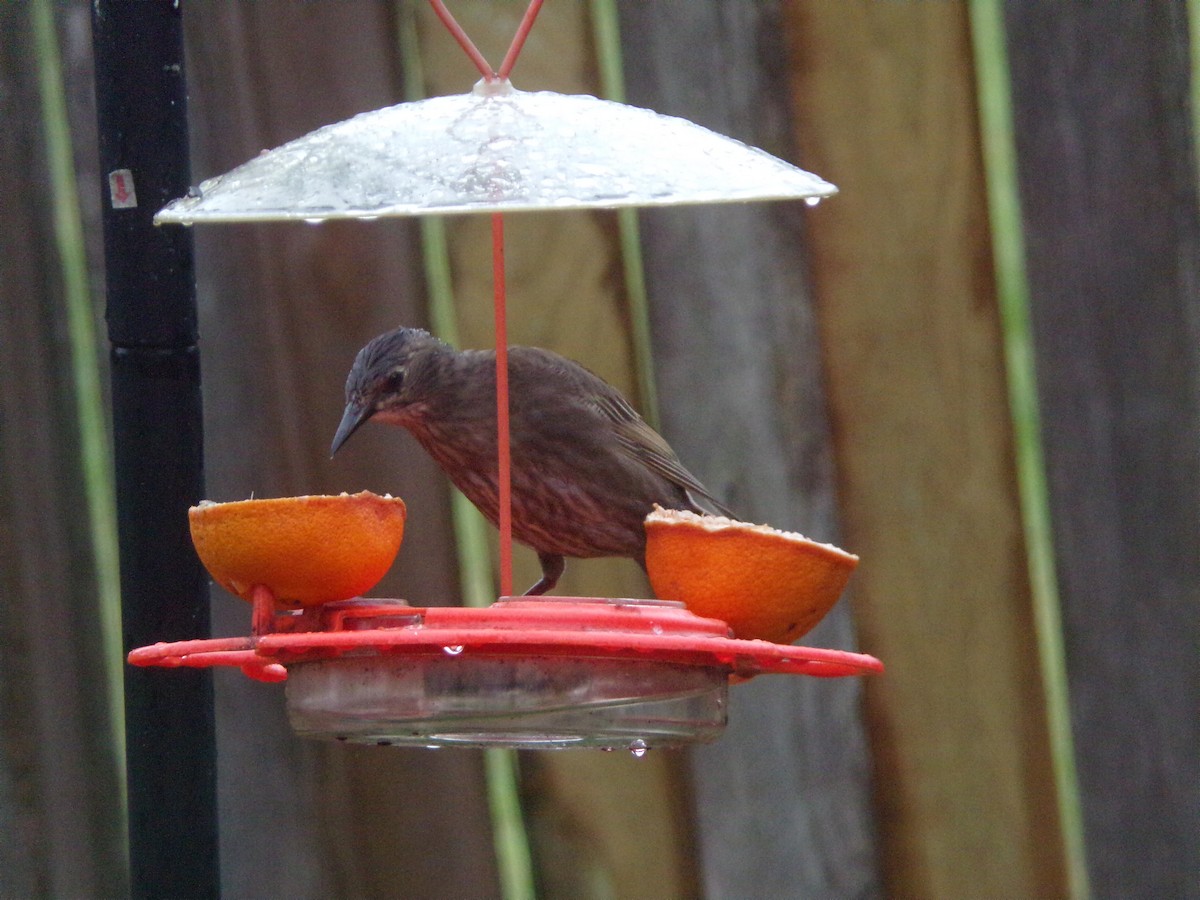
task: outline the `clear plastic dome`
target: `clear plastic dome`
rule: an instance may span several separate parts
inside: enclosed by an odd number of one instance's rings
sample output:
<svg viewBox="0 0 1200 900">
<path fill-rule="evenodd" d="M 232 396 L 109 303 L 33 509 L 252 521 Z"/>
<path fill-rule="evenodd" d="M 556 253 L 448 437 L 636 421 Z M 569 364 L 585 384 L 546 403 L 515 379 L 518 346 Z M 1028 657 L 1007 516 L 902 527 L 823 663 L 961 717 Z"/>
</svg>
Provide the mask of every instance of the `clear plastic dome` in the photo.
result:
<svg viewBox="0 0 1200 900">
<path fill-rule="evenodd" d="M 157 223 L 348 218 L 563 208 L 600 208 L 823 197 L 836 193 L 834 185 L 765 152 L 682 119 L 585 95 L 516 91 L 507 82 L 479 83 L 471 93 L 400 104 L 329 125 L 254 158 L 230 172 L 202 183 L 198 192 L 170 203 L 155 217 Z"/>
</svg>

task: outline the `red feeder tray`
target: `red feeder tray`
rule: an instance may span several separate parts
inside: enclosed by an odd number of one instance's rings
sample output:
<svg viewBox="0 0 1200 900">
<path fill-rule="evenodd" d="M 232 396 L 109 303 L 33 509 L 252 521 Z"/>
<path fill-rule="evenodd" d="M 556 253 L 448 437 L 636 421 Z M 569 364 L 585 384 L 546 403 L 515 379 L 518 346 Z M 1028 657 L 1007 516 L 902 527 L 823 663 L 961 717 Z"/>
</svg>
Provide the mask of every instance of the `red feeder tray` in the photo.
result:
<svg viewBox="0 0 1200 900">
<path fill-rule="evenodd" d="M 715 740 L 725 728 L 729 678 L 772 673 L 833 677 L 881 672 L 883 664 L 869 655 L 730 638 L 726 623 L 693 615 L 679 603 L 651 600 L 564 597 L 502 598 L 489 608 L 413 607 L 400 600 L 360 599 L 277 613 L 270 592 L 260 588 L 255 594 L 254 637 L 160 643 L 130 652 L 129 663 L 142 666 L 237 666 L 250 677 L 265 681 L 287 681 L 287 703 L 292 725 L 301 735 L 369 743 L 439 746 L 589 747 L 642 749 Z"/>
</svg>

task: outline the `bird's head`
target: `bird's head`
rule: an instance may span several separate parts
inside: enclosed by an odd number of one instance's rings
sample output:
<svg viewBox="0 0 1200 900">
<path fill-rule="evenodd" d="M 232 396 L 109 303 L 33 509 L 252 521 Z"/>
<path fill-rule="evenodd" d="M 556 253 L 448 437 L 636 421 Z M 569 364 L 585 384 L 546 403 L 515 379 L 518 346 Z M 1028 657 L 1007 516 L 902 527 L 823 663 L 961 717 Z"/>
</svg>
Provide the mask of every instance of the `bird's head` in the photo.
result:
<svg viewBox="0 0 1200 900">
<path fill-rule="evenodd" d="M 402 422 L 414 404 L 420 401 L 420 379 L 412 377 L 430 356 L 451 350 L 448 346 L 422 329 L 400 328 L 375 337 L 359 351 L 348 375 L 345 389 L 346 407 L 331 446 L 332 456 L 363 423 L 377 415 Z"/>
</svg>

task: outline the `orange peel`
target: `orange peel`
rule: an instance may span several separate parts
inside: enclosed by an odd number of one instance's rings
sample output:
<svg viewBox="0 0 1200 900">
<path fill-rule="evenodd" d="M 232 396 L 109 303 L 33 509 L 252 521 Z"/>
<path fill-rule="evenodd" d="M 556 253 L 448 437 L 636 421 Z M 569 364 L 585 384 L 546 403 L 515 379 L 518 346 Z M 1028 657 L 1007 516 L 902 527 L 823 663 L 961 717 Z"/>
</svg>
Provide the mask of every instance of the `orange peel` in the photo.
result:
<svg viewBox="0 0 1200 900">
<path fill-rule="evenodd" d="M 829 544 L 818 543 L 794 533 L 717 516 L 698 515 L 689 511 L 667 510 L 657 506 L 644 520 L 647 535 L 646 564 L 651 585 L 659 599 L 681 601 L 694 613 L 727 622 L 736 637 L 790 644 L 814 627 L 836 603 L 858 562 L 858 557 Z"/>
<path fill-rule="evenodd" d="M 355 494 L 321 495 L 249 500 L 221 503 L 206 501 L 189 509 L 191 536 L 199 557 L 218 585 L 248 601 L 255 585 L 264 585 L 274 594 L 277 604 L 284 607 L 311 606 L 358 596 L 373 587 L 391 567 L 402 541 L 406 516 L 403 500 L 366 491 Z"/>
</svg>

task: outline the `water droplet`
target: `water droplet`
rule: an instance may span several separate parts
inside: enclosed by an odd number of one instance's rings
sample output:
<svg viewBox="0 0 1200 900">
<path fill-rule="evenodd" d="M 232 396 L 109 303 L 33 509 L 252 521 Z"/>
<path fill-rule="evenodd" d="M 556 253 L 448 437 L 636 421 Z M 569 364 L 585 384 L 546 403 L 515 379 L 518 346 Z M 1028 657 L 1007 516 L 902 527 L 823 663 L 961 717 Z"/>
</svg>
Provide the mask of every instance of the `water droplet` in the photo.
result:
<svg viewBox="0 0 1200 900">
<path fill-rule="evenodd" d="M 646 755 L 649 748 L 645 741 L 641 739 L 636 739 L 630 743 L 629 748 L 632 755 L 636 758 L 640 758 Z"/>
<path fill-rule="evenodd" d="M 651 629 L 653 634 L 658 635 L 663 635 L 663 630 L 662 625 L 654 624 Z"/>
<path fill-rule="evenodd" d="M 463 645 L 449 645 L 442 648 L 447 655 L 456 656 L 462 653 L 464 649 Z"/>
<path fill-rule="evenodd" d="M 817 207 L 823 198 L 815 196 L 805 198 L 805 203 L 810 207 Z"/>
</svg>

